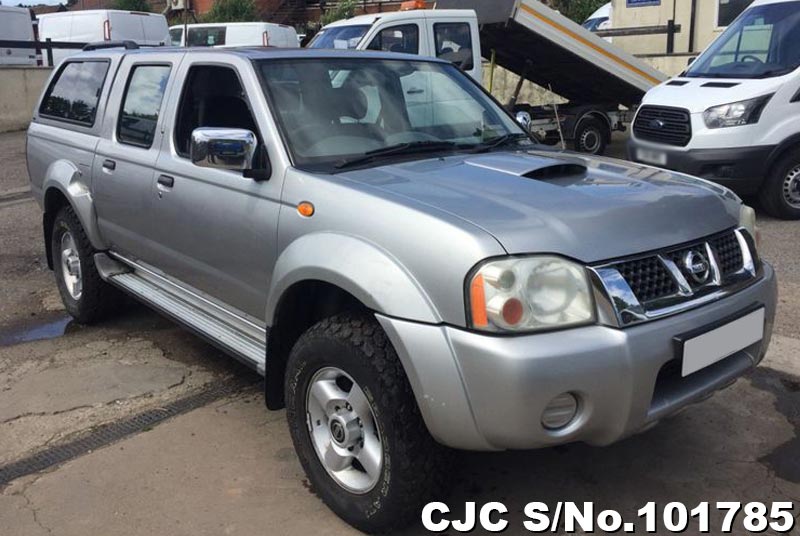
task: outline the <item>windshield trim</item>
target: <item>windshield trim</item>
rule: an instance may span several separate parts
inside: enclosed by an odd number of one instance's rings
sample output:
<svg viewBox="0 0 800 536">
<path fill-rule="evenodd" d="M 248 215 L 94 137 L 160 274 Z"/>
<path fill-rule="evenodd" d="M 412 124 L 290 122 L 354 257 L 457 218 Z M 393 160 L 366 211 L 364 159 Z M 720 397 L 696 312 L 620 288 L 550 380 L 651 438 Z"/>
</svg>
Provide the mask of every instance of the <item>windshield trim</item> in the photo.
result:
<svg viewBox="0 0 800 536">
<path fill-rule="evenodd" d="M 287 129 L 282 116 L 277 110 L 267 82 L 264 77 L 263 71 L 259 66 L 263 64 L 286 61 L 277 57 L 269 59 L 255 59 L 251 60 L 266 103 L 278 131 L 282 146 L 292 168 L 310 173 L 330 175 L 334 175 L 358 169 L 370 169 L 380 167 L 395 161 L 418 161 L 440 157 L 443 153 L 447 155 L 464 154 L 469 153 L 452 148 L 410 154 L 403 153 L 381 157 L 347 169 L 337 169 L 334 162 L 325 165 L 325 169 L 318 169 L 313 165 L 299 164 L 290 141 L 287 136 Z M 440 65 L 445 69 L 454 70 L 466 79 L 497 107 L 497 113 L 504 115 L 517 130 L 508 133 L 512 135 L 521 134 L 527 137 L 533 149 L 549 149 L 549 147 L 539 144 L 520 126 L 512 113 L 479 83 L 475 79 L 459 70 L 451 64 L 434 58 L 420 57 L 410 61 L 424 63 Z M 349 57 L 343 56 L 334 58 L 360 62 L 371 62 L 376 60 L 366 57 Z M 312 61 L 328 58 L 312 57 L 295 59 L 298 61 Z M 408 61 L 388 59 L 380 61 Z"/>
</svg>

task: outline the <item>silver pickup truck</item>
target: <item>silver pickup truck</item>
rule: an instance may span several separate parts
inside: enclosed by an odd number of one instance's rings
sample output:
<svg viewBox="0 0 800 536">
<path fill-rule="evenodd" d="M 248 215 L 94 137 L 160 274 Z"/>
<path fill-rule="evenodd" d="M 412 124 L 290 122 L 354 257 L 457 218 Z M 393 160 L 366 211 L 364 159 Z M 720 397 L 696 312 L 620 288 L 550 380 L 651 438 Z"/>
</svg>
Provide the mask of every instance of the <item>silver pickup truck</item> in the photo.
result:
<svg viewBox="0 0 800 536">
<path fill-rule="evenodd" d="M 756 252 L 755 213 L 727 189 L 693 177 L 621 161 L 553 151 L 533 144 L 513 118 L 477 84 L 448 62 L 387 53 L 253 49 L 136 49 L 130 46 L 87 50 L 64 61 L 51 77 L 28 130 L 27 153 L 32 189 L 42 208 L 46 253 L 67 310 L 81 323 L 103 320 L 124 291 L 187 327 L 265 375 L 267 407 L 285 409 L 296 451 L 317 493 L 342 518 L 364 531 L 385 531 L 417 517 L 422 504 L 443 493 L 448 447 L 474 450 L 531 449 L 578 441 L 607 446 L 732 383 L 762 360 L 771 337 L 776 301 L 775 272 Z"/>
</svg>

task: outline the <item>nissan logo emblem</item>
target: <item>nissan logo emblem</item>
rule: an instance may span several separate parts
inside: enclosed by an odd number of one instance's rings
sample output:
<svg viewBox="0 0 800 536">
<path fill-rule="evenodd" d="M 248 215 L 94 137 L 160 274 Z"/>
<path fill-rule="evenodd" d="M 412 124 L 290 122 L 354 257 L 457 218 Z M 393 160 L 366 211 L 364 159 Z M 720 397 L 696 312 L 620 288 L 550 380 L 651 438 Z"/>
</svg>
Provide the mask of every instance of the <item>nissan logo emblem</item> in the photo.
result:
<svg viewBox="0 0 800 536">
<path fill-rule="evenodd" d="M 710 264 L 707 258 L 700 252 L 696 250 L 689 250 L 684 254 L 682 261 L 684 270 L 696 283 L 701 284 L 706 283 L 709 278 L 711 270 Z"/>
</svg>

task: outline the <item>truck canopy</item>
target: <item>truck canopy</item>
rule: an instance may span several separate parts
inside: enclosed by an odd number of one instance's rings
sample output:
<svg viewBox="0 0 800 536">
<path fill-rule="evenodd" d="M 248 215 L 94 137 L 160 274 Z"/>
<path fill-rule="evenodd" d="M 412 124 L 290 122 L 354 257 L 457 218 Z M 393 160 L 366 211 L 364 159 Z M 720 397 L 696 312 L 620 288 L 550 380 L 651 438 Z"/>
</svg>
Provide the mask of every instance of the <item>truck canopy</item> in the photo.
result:
<svg viewBox="0 0 800 536">
<path fill-rule="evenodd" d="M 536 0 L 437 0 L 436 9 L 459 8 L 476 10 L 480 27 L 483 54 L 488 57 L 494 49 L 497 64 L 545 88 L 551 87 L 554 92 L 574 103 L 611 103 L 629 105 L 637 104 L 649 89 L 666 80 L 666 76 L 642 61 L 626 53 Z"/>
</svg>

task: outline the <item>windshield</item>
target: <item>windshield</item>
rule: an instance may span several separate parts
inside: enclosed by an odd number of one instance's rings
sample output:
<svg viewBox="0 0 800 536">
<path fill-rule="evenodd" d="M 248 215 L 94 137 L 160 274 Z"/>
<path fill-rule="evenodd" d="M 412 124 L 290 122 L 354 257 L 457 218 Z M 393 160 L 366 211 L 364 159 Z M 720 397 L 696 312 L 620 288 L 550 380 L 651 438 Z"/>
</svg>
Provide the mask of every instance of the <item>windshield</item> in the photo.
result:
<svg viewBox="0 0 800 536">
<path fill-rule="evenodd" d="M 331 49 L 355 49 L 359 43 L 371 26 L 369 25 L 353 25 L 349 26 L 342 26 L 325 29 L 316 34 L 306 48 Z"/>
<path fill-rule="evenodd" d="M 529 143 L 525 134 L 513 119 L 465 75 L 452 65 L 422 61 L 327 58 L 319 59 L 267 60 L 260 62 L 259 68 L 267 95 L 297 167 L 314 171 L 333 172 L 355 162 L 370 162 L 393 158 L 424 158 L 437 151 L 488 150 L 504 143 Z"/>
<path fill-rule="evenodd" d="M 687 77 L 733 78 L 763 78 L 783 75 L 793 71 L 800 65 L 800 2 L 794 1 L 752 7 L 745 11 L 692 65 L 686 72 Z"/>
</svg>

